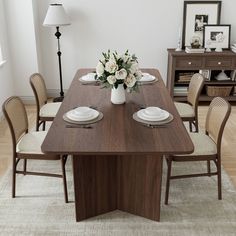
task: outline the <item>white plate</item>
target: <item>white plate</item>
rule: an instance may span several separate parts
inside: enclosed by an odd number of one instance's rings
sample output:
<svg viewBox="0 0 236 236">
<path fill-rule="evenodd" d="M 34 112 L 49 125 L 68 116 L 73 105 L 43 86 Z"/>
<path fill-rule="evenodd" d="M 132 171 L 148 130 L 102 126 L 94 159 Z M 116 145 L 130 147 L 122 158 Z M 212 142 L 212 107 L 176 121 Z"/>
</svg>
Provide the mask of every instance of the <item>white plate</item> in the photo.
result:
<svg viewBox="0 0 236 236">
<path fill-rule="evenodd" d="M 148 73 L 142 73 L 142 78 L 138 81 L 143 82 L 147 82 L 154 81 L 156 79 L 155 76 L 151 75 Z"/>
<path fill-rule="evenodd" d="M 66 115 L 70 120 L 77 121 L 87 121 L 92 120 L 98 117 L 99 113 L 97 110 L 92 109 L 88 107 L 78 107 L 78 108 L 71 110 L 66 113 Z"/>
<path fill-rule="evenodd" d="M 137 112 L 137 116 L 142 119 L 144 120 L 151 121 L 160 121 L 164 120 L 168 118 L 170 114 L 169 112 L 161 109 L 157 107 L 148 107 L 148 108 L 140 110 Z"/>
<path fill-rule="evenodd" d="M 93 73 L 88 73 L 88 74 L 81 77 L 80 79 L 83 81 L 89 82 L 93 82 L 97 80 L 95 80 L 95 75 L 97 74 Z"/>
</svg>

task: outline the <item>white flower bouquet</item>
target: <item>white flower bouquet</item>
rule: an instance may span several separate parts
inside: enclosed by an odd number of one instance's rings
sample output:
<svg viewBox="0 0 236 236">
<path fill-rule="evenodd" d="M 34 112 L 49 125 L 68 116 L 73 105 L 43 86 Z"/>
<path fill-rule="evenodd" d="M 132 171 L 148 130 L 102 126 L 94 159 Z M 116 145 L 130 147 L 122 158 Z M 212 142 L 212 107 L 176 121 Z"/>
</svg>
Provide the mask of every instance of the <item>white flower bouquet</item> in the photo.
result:
<svg viewBox="0 0 236 236">
<path fill-rule="evenodd" d="M 107 53 L 103 53 L 103 59 L 99 61 L 99 62 L 96 68 L 96 72 L 95 79 L 99 80 L 105 86 L 103 87 L 117 89 L 119 85 L 123 85 L 124 89 L 126 89 L 129 91 L 137 91 L 138 87 L 138 81 L 141 79 L 142 75 L 141 71 L 140 71 L 138 63 L 137 58 L 133 53 L 133 55 L 129 54 L 128 50 L 122 55 L 118 55 L 118 53 L 116 52 L 111 52 L 109 49 Z"/>
</svg>

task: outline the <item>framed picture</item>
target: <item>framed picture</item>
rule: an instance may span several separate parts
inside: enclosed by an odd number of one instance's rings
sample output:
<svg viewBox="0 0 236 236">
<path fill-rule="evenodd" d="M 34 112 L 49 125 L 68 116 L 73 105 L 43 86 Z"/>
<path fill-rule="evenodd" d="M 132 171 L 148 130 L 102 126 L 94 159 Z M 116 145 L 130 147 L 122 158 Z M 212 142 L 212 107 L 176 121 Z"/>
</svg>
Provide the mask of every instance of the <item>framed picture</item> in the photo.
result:
<svg viewBox="0 0 236 236">
<path fill-rule="evenodd" d="M 199 45 L 203 47 L 203 33 L 204 25 L 213 24 L 220 24 L 221 2 L 222 1 L 184 1 L 183 27 L 182 38 L 182 47 L 191 46 L 191 42 L 194 41 L 194 42 L 199 41 Z"/>
<path fill-rule="evenodd" d="M 202 76 L 206 79 L 204 80 L 210 81 L 211 75 L 211 70 L 199 70 L 199 73 L 203 75 Z"/>
<path fill-rule="evenodd" d="M 230 39 L 231 25 L 205 25 L 204 28 L 204 47 L 212 49 L 213 48 L 218 49 L 216 48 L 223 49 L 229 49 L 230 47 Z"/>
</svg>

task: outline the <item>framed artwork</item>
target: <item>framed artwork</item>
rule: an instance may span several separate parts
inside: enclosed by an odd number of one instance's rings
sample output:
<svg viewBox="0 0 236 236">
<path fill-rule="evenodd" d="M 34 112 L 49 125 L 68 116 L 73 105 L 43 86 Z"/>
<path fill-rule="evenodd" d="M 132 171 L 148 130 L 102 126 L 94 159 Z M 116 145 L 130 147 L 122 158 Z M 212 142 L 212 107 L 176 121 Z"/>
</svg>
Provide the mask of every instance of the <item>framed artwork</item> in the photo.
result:
<svg viewBox="0 0 236 236">
<path fill-rule="evenodd" d="M 202 74 L 205 79 L 205 80 L 210 81 L 211 75 L 211 70 L 199 70 L 199 73 Z"/>
<path fill-rule="evenodd" d="M 230 41 L 231 25 L 205 25 L 204 28 L 204 47 L 206 48 L 213 49 L 229 49 L 230 47 Z"/>
<path fill-rule="evenodd" d="M 196 38 L 199 42 L 199 46 L 203 46 L 203 33 L 204 27 L 205 25 L 214 24 L 219 24 L 220 22 L 221 5 L 221 1 L 184 1 L 183 25 L 182 40 L 182 48 L 183 48 L 187 46 L 191 46 L 191 42 L 194 40 L 196 43 Z"/>
</svg>

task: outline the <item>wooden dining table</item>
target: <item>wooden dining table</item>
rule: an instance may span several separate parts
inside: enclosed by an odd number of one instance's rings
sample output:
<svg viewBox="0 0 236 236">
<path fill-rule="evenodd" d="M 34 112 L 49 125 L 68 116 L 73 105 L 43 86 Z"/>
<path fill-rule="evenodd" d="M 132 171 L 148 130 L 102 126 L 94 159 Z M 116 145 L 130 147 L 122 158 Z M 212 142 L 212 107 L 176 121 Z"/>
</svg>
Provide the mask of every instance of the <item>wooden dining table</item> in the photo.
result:
<svg viewBox="0 0 236 236">
<path fill-rule="evenodd" d="M 160 72 L 156 69 L 143 69 L 142 71 L 155 76 L 158 80 L 156 83 L 141 85 L 138 92 L 126 93 L 126 100 L 125 104 L 119 105 L 112 104 L 110 100 L 112 90 L 93 85 L 83 85 L 79 80 L 80 77 L 92 71 L 91 69 L 79 69 L 75 76 L 60 108 L 52 124 L 42 145 L 42 151 L 46 153 L 55 154 L 68 154 L 72 155 L 75 202 L 76 221 L 81 221 L 88 218 L 109 212 L 117 209 L 153 220 L 160 221 L 160 212 L 161 190 L 163 156 L 170 154 L 178 154 L 191 153 L 194 149 L 193 144 L 187 132 L 161 77 Z M 70 110 L 79 106 L 93 106 L 104 115 L 103 119 L 96 123 L 91 125 L 92 128 L 68 128 L 67 122 L 63 120 L 63 115 Z M 133 114 L 142 108 L 149 106 L 156 106 L 166 110 L 173 115 L 174 119 L 169 123 L 164 126 L 153 128 L 145 126 L 133 119 Z"/>
</svg>

